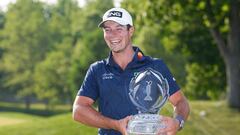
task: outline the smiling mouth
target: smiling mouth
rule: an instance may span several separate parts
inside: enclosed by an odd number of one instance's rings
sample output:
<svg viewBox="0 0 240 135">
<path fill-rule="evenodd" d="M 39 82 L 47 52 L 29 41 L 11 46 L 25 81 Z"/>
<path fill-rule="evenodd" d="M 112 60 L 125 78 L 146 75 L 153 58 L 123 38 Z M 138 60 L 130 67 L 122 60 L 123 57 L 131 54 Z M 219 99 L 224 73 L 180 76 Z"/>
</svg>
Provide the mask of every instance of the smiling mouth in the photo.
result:
<svg viewBox="0 0 240 135">
<path fill-rule="evenodd" d="M 113 40 L 109 42 L 113 45 L 116 45 L 120 43 L 120 40 Z"/>
</svg>

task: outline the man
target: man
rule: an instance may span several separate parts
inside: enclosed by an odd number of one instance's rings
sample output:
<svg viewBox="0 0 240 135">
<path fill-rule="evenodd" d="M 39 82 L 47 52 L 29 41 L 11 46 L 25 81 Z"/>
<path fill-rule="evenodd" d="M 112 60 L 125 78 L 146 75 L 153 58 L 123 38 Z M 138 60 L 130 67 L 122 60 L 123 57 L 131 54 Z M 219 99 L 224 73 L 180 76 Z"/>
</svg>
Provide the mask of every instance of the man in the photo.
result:
<svg viewBox="0 0 240 135">
<path fill-rule="evenodd" d="M 86 125 L 87 125 L 99 128 L 99 135 L 127 135 L 126 129 L 128 121 L 131 119 L 131 115 L 137 114 L 138 111 L 129 98 L 128 94 L 129 92 L 129 85 L 130 81 L 134 76 L 134 74 L 150 67 L 160 72 L 167 79 L 169 86 L 169 95 L 170 93 L 169 101 L 174 106 L 175 114 L 175 118 L 167 117 L 163 117 L 163 120 L 167 127 L 159 131 L 159 133 L 165 133 L 168 135 L 175 135 L 177 131 L 181 129 L 185 120 L 186 120 L 189 114 L 189 106 L 187 101 L 180 89 L 173 78 L 166 65 L 161 60 L 152 58 L 143 54 L 140 49 L 132 45 L 131 38 L 133 36 L 134 30 L 132 19 L 131 15 L 124 9 L 120 8 L 112 8 L 103 15 L 103 20 L 99 25 L 103 30 L 104 34 L 104 38 L 111 51 L 107 59 L 93 63 L 89 68 L 82 85 L 75 100 L 73 107 L 73 119 Z M 98 100 L 98 111 L 94 109 L 93 105 L 96 100 Z"/>
</svg>

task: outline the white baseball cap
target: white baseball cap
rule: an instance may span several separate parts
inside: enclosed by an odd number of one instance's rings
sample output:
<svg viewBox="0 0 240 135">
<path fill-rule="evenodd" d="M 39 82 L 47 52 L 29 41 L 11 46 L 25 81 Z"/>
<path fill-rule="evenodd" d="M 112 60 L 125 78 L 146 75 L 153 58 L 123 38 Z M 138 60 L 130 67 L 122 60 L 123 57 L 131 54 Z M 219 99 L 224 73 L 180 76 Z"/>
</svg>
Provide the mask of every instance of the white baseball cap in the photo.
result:
<svg viewBox="0 0 240 135">
<path fill-rule="evenodd" d="M 105 13 L 102 18 L 101 24 L 100 22 L 98 26 L 99 27 L 103 27 L 104 22 L 108 21 L 109 20 L 116 22 L 122 25 L 129 25 L 133 26 L 133 23 L 131 15 L 130 16 L 129 12 L 122 8 L 112 8 L 107 11 Z"/>
</svg>

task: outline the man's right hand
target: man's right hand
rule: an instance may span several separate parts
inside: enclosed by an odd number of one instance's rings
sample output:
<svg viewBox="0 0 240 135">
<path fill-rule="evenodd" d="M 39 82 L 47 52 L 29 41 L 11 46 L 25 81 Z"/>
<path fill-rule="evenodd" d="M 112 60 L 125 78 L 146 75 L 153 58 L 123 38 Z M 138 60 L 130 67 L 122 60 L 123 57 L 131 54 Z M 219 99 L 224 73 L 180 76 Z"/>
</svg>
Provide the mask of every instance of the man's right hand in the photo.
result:
<svg viewBox="0 0 240 135">
<path fill-rule="evenodd" d="M 132 117 L 133 116 L 128 116 L 124 118 L 117 121 L 116 130 L 119 130 L 117 131 L 121 132 L 122 135 L 127 135 L 127 125 L 129 121 Z"/>
</svg>

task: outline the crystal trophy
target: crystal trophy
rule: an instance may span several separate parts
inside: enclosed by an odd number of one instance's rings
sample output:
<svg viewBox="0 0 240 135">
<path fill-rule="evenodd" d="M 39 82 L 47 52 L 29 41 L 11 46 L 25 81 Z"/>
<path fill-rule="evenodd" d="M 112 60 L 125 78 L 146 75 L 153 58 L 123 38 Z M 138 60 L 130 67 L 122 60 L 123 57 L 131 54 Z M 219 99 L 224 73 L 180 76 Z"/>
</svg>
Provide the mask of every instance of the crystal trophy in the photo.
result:
<svg viewBox="0 0 240 135">
<path fill-rule="evenodd" d="M 128 122 L 127 129 L 128 135 L 156 135 L 158 130 L 158 129 L 166 127 L 162 121 L 161 120 L 162 115 L 159 115 L 159 112 L 163 106 L 166 102 L 169 96 L 169 87 L 167 79 L 162 76 L 159 72 L 151 68 L 147 68 L 146 70 L 142 71 L 135 76 L 131 81 L 129 87 L 130 93 L 129 91 L 129 96 L 133 104 L 137 107 L 138 113 L 139 114 L 134 115 L 130 121 Z"/>
</svg>

